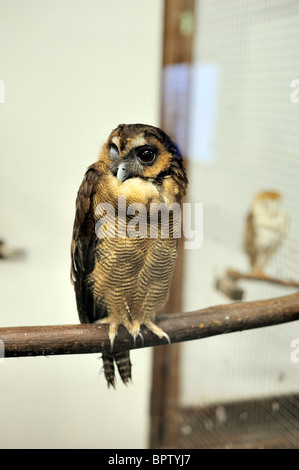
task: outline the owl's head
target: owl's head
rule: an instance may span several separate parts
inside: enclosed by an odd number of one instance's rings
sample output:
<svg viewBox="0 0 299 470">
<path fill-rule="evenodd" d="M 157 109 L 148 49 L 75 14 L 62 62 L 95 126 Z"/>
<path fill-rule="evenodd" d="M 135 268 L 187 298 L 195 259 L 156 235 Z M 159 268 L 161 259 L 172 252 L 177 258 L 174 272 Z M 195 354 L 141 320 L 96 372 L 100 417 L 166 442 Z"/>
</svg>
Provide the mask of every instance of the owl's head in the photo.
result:
<svg viewBox="0 0 299 470">
<path fill-rule="evenodd" d="M 262 211 L 270 215 L 276 215 L 279 211 L 281 207 L 281 195 L 279 192 L 273 191 L 262 191 L 256 195 L 254 199 L 253 206 L 254 210 Z"/>
<path fill-rule="evenodd" d="M 182 156 L 177 146 L 169 136 L 162 130 L 153 126 L 142 124 L 120 124 L 110 135 L 104 147 L 99 159 L 104 159 L 107 164 L 110 171 L 117 179 L 120 184 L 131 178 L 140 178 L 154 182 L 158 182 L 167 177 L 172 176 L 176 172 L 181 172 L 186 184 L 187 180 L 183 167 L 182 160 Z"/>
</svg>

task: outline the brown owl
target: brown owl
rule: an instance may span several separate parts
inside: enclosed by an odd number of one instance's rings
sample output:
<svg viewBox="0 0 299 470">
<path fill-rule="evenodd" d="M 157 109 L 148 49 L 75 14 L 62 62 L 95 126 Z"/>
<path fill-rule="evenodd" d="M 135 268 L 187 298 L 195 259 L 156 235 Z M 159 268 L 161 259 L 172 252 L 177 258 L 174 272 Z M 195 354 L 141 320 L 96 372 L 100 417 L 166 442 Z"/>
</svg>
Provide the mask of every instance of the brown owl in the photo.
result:
<svg viewBox="0 0 299 470">
<path fill-rule="evenodd" d="M 244 242 L 244 248 L 249 257 L 252 272 L 262 274 L 265 266 L 281 242 L 286 232 L 287 221 L 287 217 L 281 206 L 281 196 L 278 192 L 272 191 L 265 191 L 256 195 L 253 201 L 252 206 L 247 218 L 246 230 Z"/>
<path fill-rule="evenodd" d="M 183 165 L 181 153 L 175 143 L 159 128 L 142 124 L 120 124 L 110 135 L 100 152 L 98 160 L 88 168 L 78 192 L 71 250 L 71 278 L 74 285 L 79 316 L 81 323 L 109 323 L 109 337 L 112 351 L 102 353 L 105 378 L 109 386 L 115 386 L 114 362 L 125 385 L 131 378 L 131 367 L 129 352 L 113 352 L 113 344 L 120 325 L 124 326 L 135 339 L 140 334 L 140 328 L 143 324 L 160 338 L 164 337 L 169 341 L 168 335 L 154 323 L 155 315 L 163 306 L 167 300 L 177 252 L 177 237 L 173 236 L 174 220 L 171 210 L 168 218 L 170 229 L 167 236 L 161 232 L 161 214 L 156 218 L 151 219 L 151 210 L 158 207 L 161 203 L 170 208 L 174 203 L 180 205 L 186 191 L 187 179 Z M 138 224 L 134 224 L 134 219 L 139 215 Z M 152 220 L 156 221 L 156 227 L 151 227 Z"/>
</svg>

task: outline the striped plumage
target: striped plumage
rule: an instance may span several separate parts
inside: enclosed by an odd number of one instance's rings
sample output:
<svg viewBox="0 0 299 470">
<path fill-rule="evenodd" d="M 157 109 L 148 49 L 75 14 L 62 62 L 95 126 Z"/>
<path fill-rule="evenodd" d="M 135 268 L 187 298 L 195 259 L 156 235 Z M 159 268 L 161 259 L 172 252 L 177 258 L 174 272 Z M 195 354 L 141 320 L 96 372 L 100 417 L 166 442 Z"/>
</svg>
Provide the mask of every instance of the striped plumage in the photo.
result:
<svg viewBox="0 0 299 470">
<path fill-rule="evenodd" d="M 186 190 L 187 180 L 180 152 L 171 139 L 161 130 L 155 127 L 141 124 L 122 125 L 113 131 L 101 150 L 98 161 L 89 167 L 78 192 L 72 244 L 72 261 L 71 276 L 75 289 L 80 322 L 91 322 L 108 323 L 111 353 L 103 353 L 104 372 L 108 385 L 115 385 L 114 363 L 116 363 L 123 382 L 127 383 L 131 377 L 131 365 L 128 352 L 118 353 L 113 352 L 113 344 L 119 325 L 123 324 L 135 339 L 140 333 L 140 326 L 143 324 L 160 337 L 169 337 L 153 323 L 157 311 L 163 307 L 167 299 L 177 251 L 177 238 L 172 237 L 172 228 L 168 238 L 161 237 L 161 225 L 156 238 L 150 238 L 149 216 L 152 203 L 180 204 Z M 126 213 L 131 203 L 140 204 L 147 210 L 146 233 L 134 238 L 128 229 L 137 212 L 122 219 L 118 212 L 120 207 L 120 198 L 125 198 Z M 107 222 L 105 226 L 110 236 L 99 237 L 97 230 L 103 220 L 110 220 L 107 216 L 107 212 L 99 211 L 99 205 L 109 203 L 115 210 L 115 226 L 112 213 L 111 224 Z M 170 227 L 174 221 L 170 216 Z M 127 232 L 123 231 L 122 220 Z"/>
</svg>

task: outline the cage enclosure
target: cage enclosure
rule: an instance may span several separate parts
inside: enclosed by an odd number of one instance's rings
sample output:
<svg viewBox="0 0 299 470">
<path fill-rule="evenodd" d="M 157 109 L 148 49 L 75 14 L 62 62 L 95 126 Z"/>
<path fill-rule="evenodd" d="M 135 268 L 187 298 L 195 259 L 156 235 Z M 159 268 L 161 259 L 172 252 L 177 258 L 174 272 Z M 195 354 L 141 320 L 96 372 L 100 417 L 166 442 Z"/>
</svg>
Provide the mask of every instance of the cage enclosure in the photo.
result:
<svg viewBox="0 0 299 470">
<path fill-rule="evenodd" d="M 203 203 L 203 244 L 197 249 L 185 249 L 182 242 L 170 299 L 166 312 L 191 311 L 213 305 L 278 297 L 298 290 L 299 274 L 299 161 L 298 157 L 299 139 L 299 2 L 295 0 L 166 0 L 165 7 L 162 124 L 165 130 L 176 139 L 186 159 L 189 180 L 188 203 Z M 298 322 L 218 336 L 155 349 L 151 406 L 151 447 L 212 448 L 299 448 L 299 365 L 295 352 L 299 342 Z M 280 241 L 265 265 L 252 276 L 250 257 L 243 248 L 249 213 L 255 196 L 263 192 L 279 195 L 281 209 L 286 221 Z M 227 276 L 228 269 L 238 273 L 234 278 Z"/>
</svg>

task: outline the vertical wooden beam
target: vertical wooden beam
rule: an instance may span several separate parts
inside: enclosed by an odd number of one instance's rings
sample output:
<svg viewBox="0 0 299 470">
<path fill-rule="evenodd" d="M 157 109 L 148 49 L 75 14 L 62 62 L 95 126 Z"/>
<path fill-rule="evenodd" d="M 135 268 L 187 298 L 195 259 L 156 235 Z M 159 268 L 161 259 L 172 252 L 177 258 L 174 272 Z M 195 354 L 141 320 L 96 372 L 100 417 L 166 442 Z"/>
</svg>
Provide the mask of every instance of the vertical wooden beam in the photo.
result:
<svg viewBox="0 0 299 470">
<path fill-rule="evenodd" d="M 164 0 L 164 7 L 163 79 L 162 92 L 161 126 L 178 144 L 186 160 L 188 133 L 189 90 L 190 71 L 192 60 L 195 0 Z M 179 440 L 179 344 L 175 344 L 168 346 L 163 346 L 154 349 L 151 398 L 150 448 L 175 447 Z M 169 300 L 164 308 L 163 313 L 178 312 L 182 310 L 182 294 L 184 274 L 183 243 L 180 238 L 178 255 Z M 181 80 L 180 87 L 176 86 L 176 80 Z"/>
<path fill-rule="evenodd" d="M 163 62 L 163 66 L 181 63 L 192 63 L 193 57 L 193 42 L 194 22 L 195 0 L 164 0 L 164 39 Z"/>
</svg>

